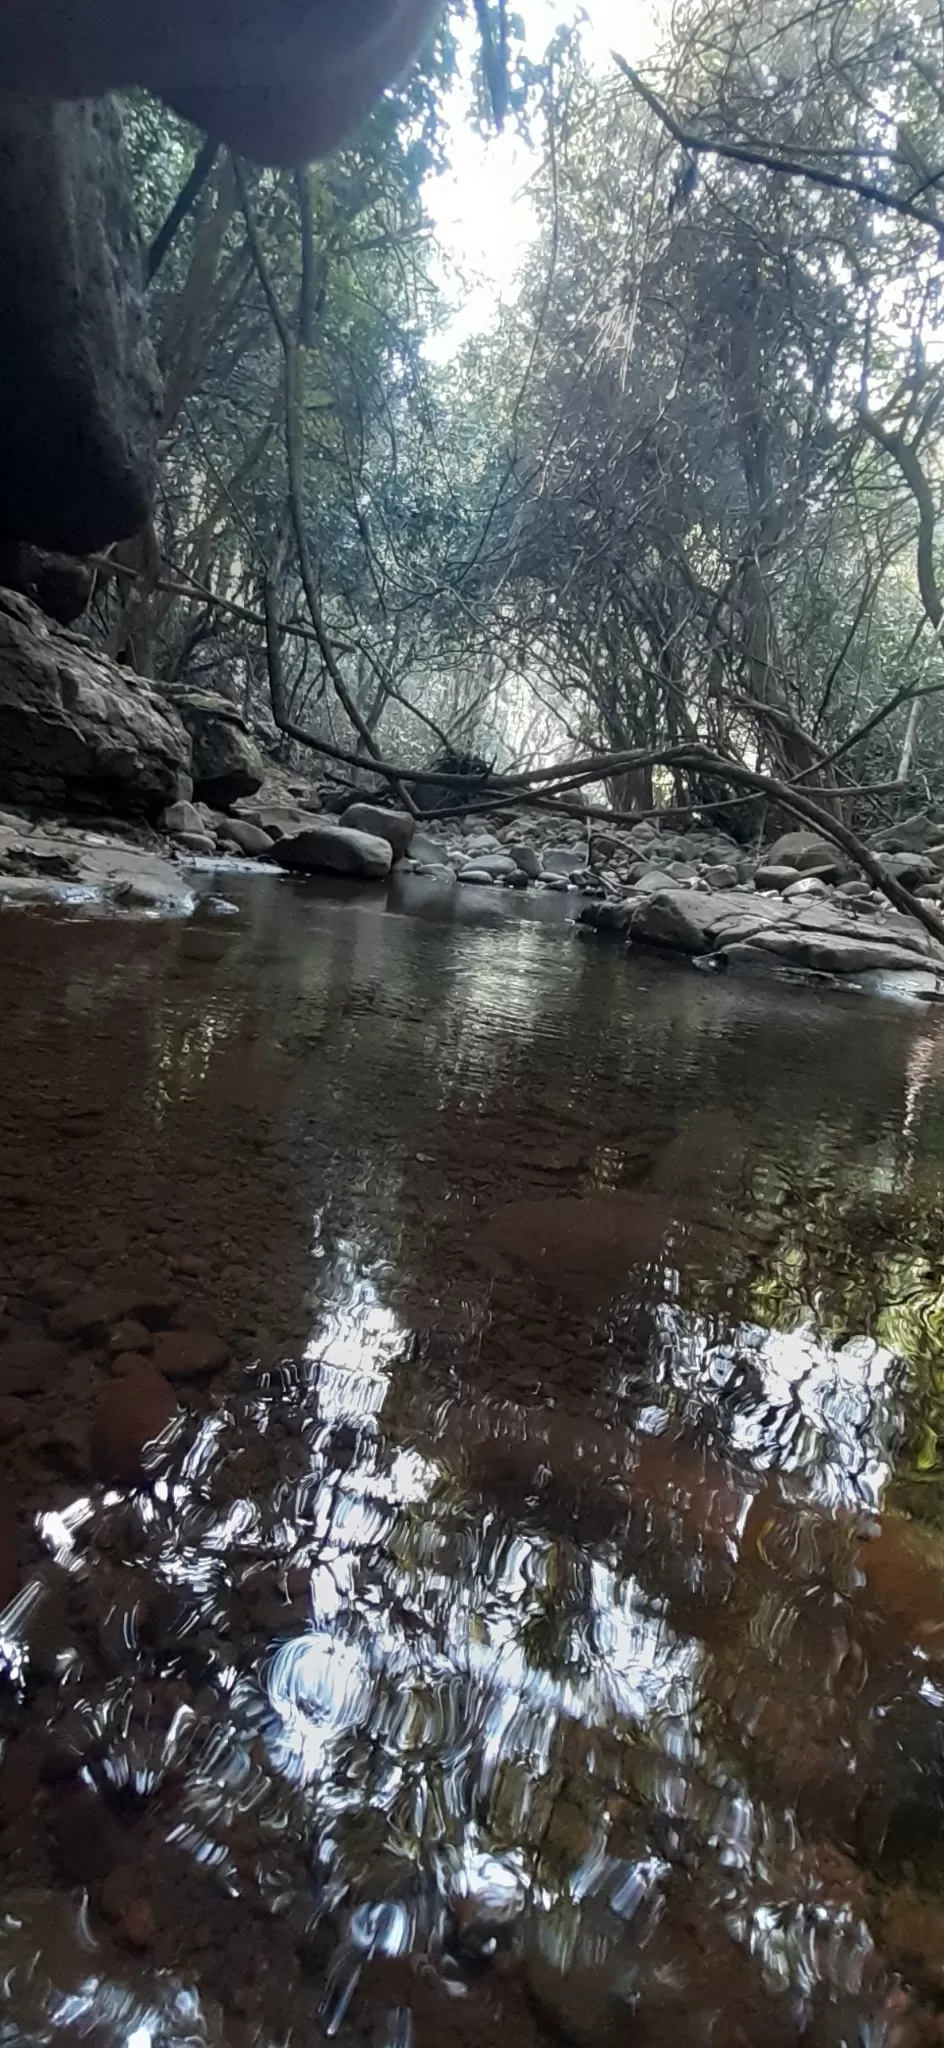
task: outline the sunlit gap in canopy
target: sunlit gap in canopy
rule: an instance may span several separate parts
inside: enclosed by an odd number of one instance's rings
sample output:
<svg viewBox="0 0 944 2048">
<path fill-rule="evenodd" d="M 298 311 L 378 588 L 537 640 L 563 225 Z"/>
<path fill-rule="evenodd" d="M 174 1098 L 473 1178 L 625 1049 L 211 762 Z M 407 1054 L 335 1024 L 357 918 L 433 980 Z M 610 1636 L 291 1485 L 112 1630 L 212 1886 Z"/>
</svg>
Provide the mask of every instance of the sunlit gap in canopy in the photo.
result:
<svg viewBox="0 0 944 2048">
<path fill-rule="evenodd" d="M 446 104 L 448 172 L 427 180 L 423 201 L 435 228 L 434 276 L 451 310 L 447 323 L 425 341 L 425 351 L 433 362 L 447 363 L 467 340 L 493 327 L 503 304 L 514 304 L 538 226 L 528 185 L 540 163 L 540 142 L 530 149 L 508 121 L 502 133 L 478 134 L 468 119 L 477 32 L 473 12 L 459 32 L 459 76 Z M 663 8 L 659 0 L 586 0 L 582 7 L 573 0 L 526 0 L 516 11 L 523 20 L 525 48 L 530 61 L 540 64 L 558 27 L 580 21 L 584 51 L 602 79 L 614 74 L 611 53 L 614 47 L 635 62 L 642 62 L 656 41 Z"/>
</svg>

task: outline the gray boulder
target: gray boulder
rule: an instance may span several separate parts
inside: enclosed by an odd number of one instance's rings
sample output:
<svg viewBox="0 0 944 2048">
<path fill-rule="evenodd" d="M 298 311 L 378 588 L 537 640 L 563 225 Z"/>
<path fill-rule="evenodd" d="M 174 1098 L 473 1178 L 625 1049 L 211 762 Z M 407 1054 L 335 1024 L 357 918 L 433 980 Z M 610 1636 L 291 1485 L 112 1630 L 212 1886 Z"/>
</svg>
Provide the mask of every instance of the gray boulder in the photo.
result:
<svg viewBox="0 0 944 2048">
<path fill-rule="evenodd" d="M 391 847 L 394 860 L 404 857 L 409 850 L 416 830 L 416 820 L 407 812 L 364 803 L 354 803 L 345 809 L 342 816 L 345 827 L 387 840 Z"/>
<path fill-rule="evenodd" d="M 425 865 L 443 866 L 447 860 L 447 846 L 445 841 L 435 839 L 421 830 L 416 833 L 411 844 L 411 855 L 414 860 Z"/>
<path fill-rule="evenodd" d="M 755 889 L 764 892 L 781 893 L 797 881 L 799 871 L 793 866 L 765 863 L 754 872 L 753 880 Z"/>
<path fill-rule="evenodd" d="M 805 874 L 794 880 L 783 893 L 786 901 L 804 901 L 812 898 L 827 899 L 830 891 L 825 882 L 816 875 Z"/>
<path fill-rule="evenodd" d="M 265 771 L 263 759 L 236 706 L 220 694 L 209 691 L 188 691 L 174 694 L 174 707 L 192 739 L 194 792 L 196 797 L 212 807 L 225 810 L 238 799 L 253 795 L 262 785 Z"/>
<path fill-rule="evenodd" d="M 771 867 L 782 866 L 791 867 L 801 872 L 811 867 L 823 868 L 833 865 L 843 865 L 842 857 L 837 855 L 837 849 L 833 843 L 814 833 L 804 830 L 796 830 L 782 835 L 766 853 L 765 865 Z"/>
<path fill-rule="evenodd" d="M 0 535 L 80 555 L 140 530 L 149 516 L 156 476 L 156 447 L 161 405 L 160 380 L 145 325 L 139 243 L 128 199 L 129 182 L 123 165 L 119 117 L 112 102 L 62 104 L 8 96 L 0 101 L 0 517 Z"/>
<path fill-rule="evenodd" d="M 828 885 L 831 889 L 837 887 L 845 878 L 853 878 L 856 872 L 851 863 L 831 861 L 805 867 L 802 871 L 802 877 L 818 880 Z"/>
<path fill-rule="evenodd" d="M 472 865 L 478 870 L 488 875 L 491 879 L 500 880 L 514 873 L 518 864 L 509 853 L 502 851 L 475 855 L 469 858 Z"/>
<path fill-rule="evenodd" d="M 611 931 L 621 934 L 626 934 L 632 914 L 632 905 L 628 902 L 597 901 L 586 905 L 579 913 L 577 922 L 597 930 Z"/>
<path fill-rule="evenodd" d="M 42 809 L 86 808 L 155 819 L 181 796 L 190 794 L 191 740 L 174 709 L 152 684 L 107 659 L 71 632 L 53 627 L 27 598 L 0 590 L 0 800 Z"/>
<path fill-rule="evenodd" d="M 705 865 L 704 878 L 711 890 L 729 890 L 737 887 L 739 879 L 737 867 L 733 862 L 722 862 L 712 865 Z"/>
<path fill-rule="evenodd" d="M 455 868 L 444 862 L 431 862 L 421 861 L 416 863 L 414 871 L 418 877 L 428 880 L 434 880 L 440 883 L 452 884 L 457 880 Z"/>
<path fill-rule="evenodd" d="M 496 877 L 479 863 L 462 868 L 458 875 L 459 883 L 491 887 L 495 885 Z"/>
<path fill-rule="evenodd" d="M 508 850 L 514 861 L 516 868 L 530 880 L 537 880 L 543 871 L 540 856 L 533 846 L 525 842 L 516 842 L 510 844 Z"/>
<path fill-rule="evenodd" d="M 632 872 L 632 885 L 637 894 L 660 894 L 671 888 L 681 886 L 673 883 L 663 869 L 648 868 L 641 871 L 637 866 Z"/>
<path fill-rule="evenodd" d="M 875 833 L 869 842 L 872 849 L 884 853 L 921 851 L 941 839 L 941 828 L 924 813 L 915 813 Z"/>
<path fill-rule="evenodd" d="M 250 857 L 264 857 L 271 854 L 275 841 L 264 829 L 244 819 L 226 818 L 219 828 L 218 835 L 221 842 L 235 846 L 238 850 Z"/>
<path fill-rule="evenodd" d="M 667 888 L 663 885 L 661 889 L 650 893 L 631 906 L 627 928 L 634 942 L 656 946 L 697 956 L 712 950 L 716 932 L 716 898 L 682 888 Z"/>
<path fill-rule="evenodd" d="M 324 822 L 307 826 L 293 836 L 285 836 L 273 846 L 273 859 L 288 871 L 307 873 L 330 873 L 368 880 L 385 879 L 390 872 L 393 856 L 389 841 L 351 829 L 341 824 Z"/>
<path fill-rule="evenodd" d="M 160 820 L 163 830 L 172 836 L 180 836 L 186 834 L 203 834 L 206 830 L 206 820 L 196 806 L 191 801 L 181 800 L 168 806 Z"/>
<path fill-rule="evenodd" d="M 582 849 L 575 847 L 554 847 L 544 850 L 542 866 L 544 875 L 568 879 L 583 863 Z"/>
<path fill-rule="evenodd" d="M 177 835 L 179 844 L 192 854 L 207 857 L 211 856 L 217 852 L 217 843 L 215 838 L 210 834 L 204 831 L 185 831 Z"/>
<path fill-rule="evenodd" d="M 244 805 L 239 812 L 240 819 L 265 832 L 271 841 L 294 835 L 310 822 L 310 817 L 304 814 L 300 808 L 293 808 L 277 805 L 262 805 L 254 807 Z"/>
<path fill-rule="evenodd" d="M 935 863 L 921 852 L 908 851 L 882 853 L 882 865 L 886 872 L 906 888 L 911 889 L 938 878 L 939 871 Z"/>
</svg>

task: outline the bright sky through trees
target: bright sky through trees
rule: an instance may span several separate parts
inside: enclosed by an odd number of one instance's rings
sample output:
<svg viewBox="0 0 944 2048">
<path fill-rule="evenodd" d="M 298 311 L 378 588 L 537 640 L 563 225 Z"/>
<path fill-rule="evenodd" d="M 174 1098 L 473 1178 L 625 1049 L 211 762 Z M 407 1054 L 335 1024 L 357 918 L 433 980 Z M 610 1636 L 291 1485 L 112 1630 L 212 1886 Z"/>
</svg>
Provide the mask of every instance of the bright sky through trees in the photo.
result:
<svg viewBox="0 0 944 2048">
<path fill-rule="evenodd" d="M 449 174 L 429 181 L 425 200 L 445 256 L 441 280 L 456 310 L 451 324 L 426 344 L 433 359 L 446 360 L 468 335 L 489 327 L 499 301 L 514 297 L 523 254 L 535 226 L 527 188 L 538 159 L 509 124 L 503 134 L 476 135 L 468 123 L 468 82 L 475 31 L 470 18 L 460 79 L 452 96 Z M 583 18 L 583 41 L 588 57 L 603 76 L 612 69 L 611 50 L 616 47 L 633 61 L 642 61 L 654 38 L 659 0 L 588 0 L 584 8 L 569 0 L 525 0 L 518 10 L 525 22 L 527 52 L 538 61 L 560 22 Z"/>
</svg>

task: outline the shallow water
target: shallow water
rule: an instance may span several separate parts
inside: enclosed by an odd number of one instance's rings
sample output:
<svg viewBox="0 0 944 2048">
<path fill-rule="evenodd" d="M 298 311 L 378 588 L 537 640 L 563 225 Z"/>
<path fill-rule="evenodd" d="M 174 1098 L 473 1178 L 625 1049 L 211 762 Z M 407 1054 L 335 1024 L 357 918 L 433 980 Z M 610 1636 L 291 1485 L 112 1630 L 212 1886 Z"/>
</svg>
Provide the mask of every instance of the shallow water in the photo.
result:
<svg viewBox="0 0 944 2048">
<path fill-rule="evenodd" d="M 0 1018 L 1 1572 L 0 2041 L 270 2044 L 329 2036 L 385 2047 L 621 2042 L 904 2044 L 944 2039 L 944 1506 L 938 1442 L 944 1427 L 944 1025 L 935 1012 L 709 976 L 623 953 L 567 926 L 558 898 L 540 920 L 414 893 L 398 907 L 263 878 L 226 885 L 239 914 L 132 926 L 33 913 L 4 919 Z M 133 1353 L 163 1355 L 168 1329 L 225 1339 L 226 1369 L 177 1386 L 182 1410 L 138 1483 L 102 1486 L 94 1416 Z"/>
</svg>

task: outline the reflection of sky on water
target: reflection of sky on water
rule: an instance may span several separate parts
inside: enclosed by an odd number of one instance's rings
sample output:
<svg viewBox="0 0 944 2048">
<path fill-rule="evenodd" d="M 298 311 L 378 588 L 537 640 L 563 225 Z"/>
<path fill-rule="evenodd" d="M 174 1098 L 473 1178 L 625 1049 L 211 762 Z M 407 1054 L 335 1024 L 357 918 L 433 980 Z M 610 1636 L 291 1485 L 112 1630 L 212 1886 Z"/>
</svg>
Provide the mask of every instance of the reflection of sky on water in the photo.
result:
<svg viewBox="0 0 944 2048">
<path fill-rule="evenodd" d="M 900 1059 L 888 1021 L 808 999 L 809 1062 L 795 1048 L 804 999 L 712 984 L 540 931 L 456 929 L 456 945 L 414 921 L 320 911 L 311 893 L 272 887 L 270 929 L 243 918 L 251 942 L 239 971 L 181 958 L 163 985 L 141 964 L 142 1057 L 126 998 L 137 956 L 77 971 L 68 1073 L 107 997 L 118 1020 L 90 1087 L 107 1105 L 116 1044 L 134 1054 L 134 1128 L 103 1121 L 101 1184 L 111 1186 L 108 1142 L 162 1131 L 134 1171 L 190 1223 L 200 1253 L 214 1167 L 244 1169 L 266 1197 L 272 1159 L 293 1183 L 284 1236 L 276 1199 L 255 1245 L 219 1203 L 227 1254 L 273 1282 L 258 1349 L 286 1341 L 280 1366 L 200 1393 L 152 1493 L 49 1506 L 35 1528 L 55 1589 L 101 1569 L 112 1605 L 90 1655 L 82 1633 L 47 1665 L 46 1693 L 100 1740 L 113 1786 L 176 1774 L 182 1799 L 154 1824 L 251 1914 L 268 1900 L 336 1909 L 358 1956 L 424 1946 L 443 1898 L 468 1893 L 533 1908 L 554 1954 L 629 1952 L 671 1882 L 664 1821 L 731 1887 L 731 1931 L 800 1999 L 820 1972 L 819 1945 L 860 1960 L 869 1947 L 853 1914 L 829 1906 L 815 1925 L 782 1852 L 784 1801 L 747 1775 L 710 1718 L 719 1651 L 697 1635 L 710 1599 L 723 1598 L 738 1524 L 715 1577 L 696 1573 L 698 1533 L 680 1512 L 662 1549 L 617 1446 L 598 1494 L 594 1464 L 611 1413 L 639 1432 L 729 1453 L 746 1474 L 785 1469 L 798 1498 L 873 1505 L 881 1496 L 899 1423 L 895 1358 L 857 1340 L 832 1350 L 810 1328 L 783 1334 L 763 1327 L 802 1295 L 817 1259 L 777 1277 L 780 1308 L 757 1290 L 739 1326 L 662 1303 L 651 1350 L 614 1324 L 610 1407 L 551 1357 L 543 1393 L 549 1427 L 514 1391 L 515 1302 L 486 1301 L 450 1258 L 467 1210 L 481 1210 L 521 1173 L 526 1192 L 632 1185 L 647 1156 L 665 1200 L 688 1188 L 773 1213 L 791 1173 L 795 1219 L 829 1222 L 854 1166 L 874 1191 L 901 1186 Z M 0 1976 L 15 1983 L 16 2030 L 0 2031 L 0 2048 L 51 2041 L 66 2026 L 111 2048 L 222 2042 L 230 2031 L 198 1993 L 114 1951 L 79 1898 L 57 1895 L 53 1930 L 44 1900 L 15 1900 L 0 1927 Z M 32 1624 L 59 1625 L 34 1583 L 0 1628 L 17 1684 L 33 1684 Z M 162 1682 L 186 1698 L 168 1727 L 129 1710 L 152 1653 Z M 299 1360 L 292 1259 L 306 1287 L 305 1250 L 317 1259 L 318 1318 Z M 506 1434 L 547 1463 L 531 1489 L 528 1456 L 465 1458 Z M 915 1143 L 929 1063 L 909 1067 L 906 1136 Z M 403 1300 L 435 1338 L 415 1359 L 391 1300 Z M 316 1201 L 341 1243 L 304 1229 Z M 447 1381 L 449 1341 L 460 1296 L 459 1368 Z M 558 1423 L 572 1393 L 575 1457 Z M 251 1810 L 248 1857 L 229 1838 Z M 709 1269 L 694 1302 L 724 1298 Z M 335 2018 L 352 1987 L 340 1969 Z M 483 1372 L 466 1370 L 481 1338 Z M 501 1343 L 513 1368 L 502 1387 Z"/>
<path fill-rule="evenodd" d="M 266 1665 L 267 1751 L 278 1774 L 315 1799 L 316 1833 L 335 1897 L 364 1885 L 396 1896 L 406 1869 L 449 1870 L 448 1885 L 471 1886 L 478 1861 L 514 1844 L 515 1870 L 535 1908 L 594 1901 L 614 1925 L 629 1924 L 641 1901 L 662 1882 L 659 1855 L 614 1853 L 602 1789 L 594 1796 L 596 1818 L 550 1876 L 537 1819 L 561 1794 L 560 1754 L 578 1727 L 589 1737 L 645 1738 L 645 1795 L 657 1810 L 688 1820 L 706 1798 L 711 1856 L 746 1885 L 773 1849 L 779 1823 L 748 1791 L 728 1757 L 714 1762 L 701 1720 L 706 1648 L 671 1625 L 651 1591 L 616 1565 L 605 1542 L 585 1558 L 579 1593 L 555 1587 L 555 1542 L 547 1533 L 471 1500 L 458 1489 L 434 1437 L 426 1450 L 384 1448 L 384 1408 L 395 1427 L 394 1388 L 406 1335 L 348 1242 L 340 1248 L 329 1305 L 307 1348 L 313 1442 L 324 1443 L 339 1423 L 354 1429 L 350 1462 L 325 1474 L 313 1511 L 319 1554 L 311 1575 L 312 1625 L 275 1648 Z M 708 1323 L 668 1303 L 656 1328 L 664 1394 L 691 1415 L 737 1384 L 740 1402 L 725 1415 L 726 1447 L 758 1470 L 773 1465 L 796 1473 L 820 1502 L 871 1504 L 881 1496 L 898 1419 L 895 1359 L 875 1345 L 856 1341 L 835 1351 L 806 1329 L 789 1335 L 744 1325 L 719 1341 Z M 742 1913 L 741 1939 L 774 1976 L 798 1983 L 812 1968 L 799 1952 L 804 1912 L 787 1902 Z M 389 1860 L 370 1876 L 345 1847 L 345 1816 L 356 1817 L 366 1796 L 384 1826 Z M 822 1908 L 822 1925 L 853 1973 L 871 1944 L 854 1914 Z M 448 1531 L 468 1526 L 471 1505 L 475 1534 L 457 1569 L 445 1562 Z M 566 1960 L 578 1933 L 554 1930 L 557 1960 Z M 658 1435 L 666 1411 L 650 1404 L 641 1427 Z M 339 2012 L 355 1981 L 342 1973 Z"/>
<path fill-rule="evenodd" d="M 390 1364 L 407 1341 L 408 1333 L 399 1317 L 380 1302 L 376 1281 L 360 1269 L 354 1245 L 342 1237 L 337 1247 L 330 1295 L 321 1315 L 318 1329 L 305 1348 L 304 1357 L 308 1366 L 317 1368 L 317 1409 L 321 1421 L 360 1420 L 380 1412 L 388 1388 Z"/>
<path fill-rule="evenodd" d="M 465 1490 L 432 1418 L 426 1442 L 397 1445 L 399 1385 L 410 1333 L 381 1297 L 387 1274 L 360 1265 L 353 1239 L 336 1246 L 323 1311 L 282 1398 L 299 1417 L 311 1460 L 311 1482 L 287 1483 L 284 1499 L 246 1489 L 214 1500 L 213 1482 L 231 1447 L 231 1415 L 213 1410 L 137 1512 L 156 1538 L 161 1577 L 194 1596 L 207 1620 L 222 1611 L 230 1575 L 257 1572 L 267 1559 L 305 1563 L 310 1620 L 270 1644 L 257 1679 L 234 1643 L 215 1680 L 230 1696 L 231 1725 L 204 1728 L 190 1709 L 177 1718 L 159 1763 L 186 1770 L 189 1802 L 167 1840 L 238 1890 L 225 1832 L 236 1814 L 254 1808 L 264 1831 L 307 1837 L 329 1899 L 345 1905 L 350 1932 L 328 1986 L 327 2029 L 341 2027 L 368 1954 L 401 1952 L 426 1938 L 417 1922 L 419 1885 L 439 1897 L 507 1892 L 537 1921 L 534 1939 L 560 1967 L 597 1941 L 602 1966 L 658 1912 L 673 1871 L 653 1842 L 621 1840 L 594 1760 L 595 1744 L 631 1745 L 640 1810 L 697 1828 L 700 1850 L 733 1887 L 730 1928 L 771 1979 L 805 1997 L 827 1967 L 850 1982 L 872 1948 L 859 1919 L 844 1905 L 816 1907 L 816 1931 L 802 1902 L 752 1898 L 758 1872 L 776 1863 L 783 1819 L 747 1789 L 729 1755 L 715 1754 L 704 1721 L 706 1645 L 672 1625 L 652 1589 L 620 1566 L 605 1530 L 592 1547 L 574 1542 L 576 1577 L 559 1579 L 558 1541 L 536 1515 L 490 1506 Z M 654 1399 L 636 1420 L 643 1433 L 660 1434 L 669 1412 L 724 1414 L 725 1447 L 758 1470 L 777 1463 L 825 1502 L 877 1500 L 888 1472 L 888 1446 L 897 1426 L 896 1360 L 860 1340 L 834 1350 L 807 1329 L 787 1335 L 746 1324 L 724 1334 L 669 1300 L 656 1314 Z M 168 1984 L 159 2004 L 88 1969 L 68 1993 L 47 1992 L 36 2041 L 51 2024 L 105 2024 L 112 2039 L 213 2040 L 215 2026 L 186 1989 Z M 74 1571 L 90 1514 L 85 1500 L 43 1517 L 44 1543 Z M 358 1833 L 366 1810 L 377 1830 L 367 1859 Z M 553 1854 L 554 1816 L 562 1808 L 573 1816 Z M 268 1770 L 251 1761 L 252 1740 L 261 1731 Z M 562 1762 L 581 1730 L 576 1771 Z"/>
<path fill-rule="evenodd" d="M 480 1853 L 471 1807 L 512 1765 L 537 1782 L 549 1769 L 561 1725 L 642 1725 L 656 1718 L 683 1730 L 693 1717 L 701 1647 L 678 1638 L 646 1594 L 603 1557 L 591 1560 L 583 1596 L 578 1641 L 559 1669 L 534 1660 L 522 1624 L 555 1608 L 547 1539 L 525 1528 L 504 1527 L 476 1506 L 473 1546 L 455 1571 L 440 1561 L 449 1529 L 468 1520 L 468 1502 L 456 1490 L 433 1440 L 425 1454 L 412 1447 L 387 1448 L 377 1430 L 407 1334 L 346 1242 L 339 1246 L 329 1302 L 304 1353 L 312 1374 L 308 1399 L 314 1444 L 328 1443 L 338 1425 L 355 1431 L 343 1469 L 327 1469 L 311 1509 L 318 1554 L 311 1573 L 312 1626 L 274 1648 L 265 1668 L 265 1687 L 271 1711 L 266 1741 L 273 1765 L 298 1787 L 309 1784 L 327 1809 L 344 1793 L 353 1750 L 383 1752 L 392 1775 L 379 1800 L 396 1809 L 404 1770 L 425 1753 L 466 1789 L 446 1797 L 454 1858 Z M 422 1835 L 435 1823 L 426 1806 L 418 1819 Z"/>
<path fill-rule="evenodd" d="M 892 1454 L 902 1430 L 901 1360 L 874 1340 L 858 1337 L 837 1348 L 806 1326 L 787 1332 L 744 1323 L 718 1339 L 709 1320 L 667 1303 L 656 1308 L 653 1356 L 661 1382 L 675 1395 L 683 1395 L 689 1414 L 721 1415 L 725 1446 L 732 1455 L 746 1457 L 755 1470 L 777 1469 L 802 1476 L 806 1492 L 822 1505 L 878 1508 L 890 1477 Z"/>
</svg>

